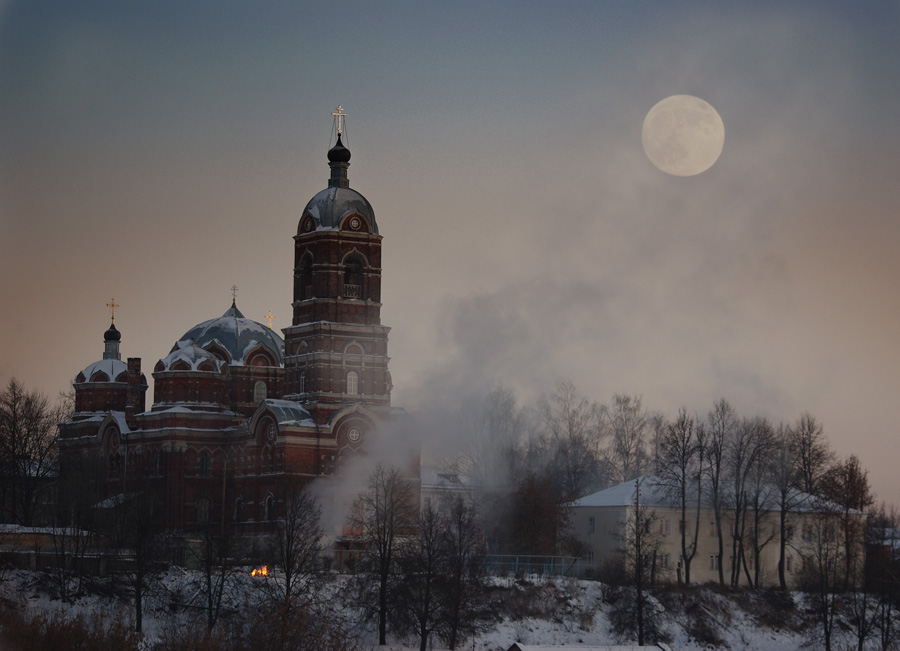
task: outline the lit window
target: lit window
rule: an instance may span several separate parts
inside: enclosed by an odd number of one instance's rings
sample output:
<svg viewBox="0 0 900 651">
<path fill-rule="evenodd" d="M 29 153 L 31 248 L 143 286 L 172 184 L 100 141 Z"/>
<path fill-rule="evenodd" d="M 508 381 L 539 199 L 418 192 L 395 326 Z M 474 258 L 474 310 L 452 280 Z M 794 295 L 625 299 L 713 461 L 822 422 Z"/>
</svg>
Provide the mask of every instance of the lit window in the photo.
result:
<svg viewBox="0 0 900 651">
<path fill-rule="evenodd" d="M 358 374 L 354 371 L 350 371 L 347 375 L 347 394 L 358 394 Z"/>
</svg>

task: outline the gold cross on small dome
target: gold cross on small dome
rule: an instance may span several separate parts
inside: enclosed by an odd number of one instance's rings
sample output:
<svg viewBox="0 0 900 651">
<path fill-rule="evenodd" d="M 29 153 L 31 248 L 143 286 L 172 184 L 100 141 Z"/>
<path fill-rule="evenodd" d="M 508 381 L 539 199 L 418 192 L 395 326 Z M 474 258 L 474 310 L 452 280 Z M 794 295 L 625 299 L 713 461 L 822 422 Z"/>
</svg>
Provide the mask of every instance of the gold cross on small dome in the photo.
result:
<svg viewBox="0 0 900 651">
<path fill-rule="evenodd" d="M 110 308 L 111 314 L 111 320 L 114 324 L 115 316 L 115 312 L 116 308 L 120 307 L 120 304 L 116 303 L 114 298 L 111 298 L 110 302 L 105 305 Z"/>
<path fill-rule="evenodd" d="M 332 112 L 331 115 L 337 118 L 337 133 L 342 135 L 342 130 L 343 118 L 349 115 L 343 112 L 343 108 L 340 104 L 336 109 L 336 112 Z"/>
<path fill-rule="evenodd" d="M 264 317 L 268 322 L 268 326 L 271 330 L 272 326 L 272 323 L 273 319 L 277 319 L 277 316 L 272 313 L 272 312 L 270 308 L 267 313 Z"/>
</svg>

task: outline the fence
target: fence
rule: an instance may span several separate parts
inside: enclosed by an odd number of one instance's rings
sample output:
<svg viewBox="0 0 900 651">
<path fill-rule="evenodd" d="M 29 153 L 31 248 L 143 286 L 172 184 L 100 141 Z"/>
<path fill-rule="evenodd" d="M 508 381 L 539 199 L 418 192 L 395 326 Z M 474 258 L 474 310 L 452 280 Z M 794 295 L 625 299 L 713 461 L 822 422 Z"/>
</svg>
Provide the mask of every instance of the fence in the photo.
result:
<svg viewBox="0 0 900 651">
<path fill-rule="evenodd" d="M 490 574 L 520 576 L 531 574 L 535 574 L 543 576 L 564 576 L 579 577 L 583 576 L 589 566 L 586 560 L 573 557 L 520 555 L 486 555 L 485 560 L 485 569 Z"/>
</svg>

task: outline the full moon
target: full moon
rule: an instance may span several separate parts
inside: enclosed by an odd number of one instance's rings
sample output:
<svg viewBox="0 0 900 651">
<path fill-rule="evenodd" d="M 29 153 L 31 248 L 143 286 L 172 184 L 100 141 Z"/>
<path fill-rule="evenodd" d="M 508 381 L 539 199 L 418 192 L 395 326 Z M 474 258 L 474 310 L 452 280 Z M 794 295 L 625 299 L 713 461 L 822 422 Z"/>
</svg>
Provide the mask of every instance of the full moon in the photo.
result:
<svg viewBox="0 0 900 651">
<path fill-rule="evenodd" d="M 691 176 L 699 174 L 710 168 L 718 159 L 723 149 L 724 141 L 724 125 L 717 111 L 706 101 L 690 95 L 674 95 L 664 99 L 651 108 L 644 121 L 642 131 L 642 140 L 644 151 L 652 163 L 663 172 L 678 176 Z"/>
</svg>

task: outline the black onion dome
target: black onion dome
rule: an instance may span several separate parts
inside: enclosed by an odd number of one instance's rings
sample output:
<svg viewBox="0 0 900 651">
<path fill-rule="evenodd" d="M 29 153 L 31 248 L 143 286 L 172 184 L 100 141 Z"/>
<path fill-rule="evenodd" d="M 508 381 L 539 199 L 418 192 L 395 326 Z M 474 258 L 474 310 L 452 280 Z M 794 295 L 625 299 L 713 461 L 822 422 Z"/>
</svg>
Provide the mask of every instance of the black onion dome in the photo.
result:
<svg viewBox="0 0 900 651">
<path fill-rule="evenodd" d="M 111 324 L 109 329 L 104 333 L 104 341 L 121 341 L 121 334 L 116 328 L 114 324 Z"/>
<path fill-rule="evenodd" d="M 327 155 L 330 162 L 349 163 L 351 156 L 351 152 L 343 144 L 341 138 L 341 134 L 338 134 L 337 141 L 335 145 L 329 150 Z"/>
</svg>

